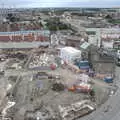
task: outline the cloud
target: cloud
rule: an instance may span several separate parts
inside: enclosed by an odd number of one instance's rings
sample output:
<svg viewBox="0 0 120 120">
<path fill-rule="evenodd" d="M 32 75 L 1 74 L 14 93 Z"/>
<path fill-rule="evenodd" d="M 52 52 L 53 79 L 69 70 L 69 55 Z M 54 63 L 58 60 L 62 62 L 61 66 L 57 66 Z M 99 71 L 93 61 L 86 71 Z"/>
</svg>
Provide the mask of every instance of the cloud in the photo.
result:
<svg viewBox="0 0 120 120">
<path fill-rule="evenodd" d="M 99 0 L 101 1 L 95 0 L 0 0 L 1 1 L 0 3 L 3 4 L 5 5 L 3 6 L 9 6 L 24 7 L 109 7 L 116 6 L 120 6 L 120 0 Z"/>
</svg>

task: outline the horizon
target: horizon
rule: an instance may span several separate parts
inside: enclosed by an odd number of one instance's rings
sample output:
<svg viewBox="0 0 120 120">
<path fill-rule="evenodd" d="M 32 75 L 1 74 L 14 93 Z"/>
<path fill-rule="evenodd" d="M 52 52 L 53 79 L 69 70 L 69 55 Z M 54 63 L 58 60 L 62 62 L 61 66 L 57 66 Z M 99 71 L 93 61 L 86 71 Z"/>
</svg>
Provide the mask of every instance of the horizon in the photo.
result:
<svg viewBox="0 0 120 120">
<path fill-rule="evenodd" d="M 107 7 L 91 7 L 93 6 L 89 7 L 86 6 L 82 7 L 68 7 L 70 6 L 66 7 L 17 7 L 11 6 L 9 7 L 0 7 L 0 9 L 5 9 L 3 8 L 8 9 L 46 9 L 50 8 L 48 9 L 55 8 L 67 8 L 65 9 L 70 8 L 77 8 L 82 9 L 86 8 L 91 9 L 120 9 L 120 7 L 113 7 L 115 6 Z"/>
<path fill-rule="evenodd" d="M 39 0 L 18 0 L 20 1 L 12 0 L 6 0 L 4 3 L 4 0 L 1 0 L 0 8 L 66 8 L 64 7 L 72 8 L 70 7 L 77 8 L 120 8 L 120 1 L 118 0 L 99 0 L 101 1 L 95 0 L 43 0 L 45 1 Z"/>
</svg>

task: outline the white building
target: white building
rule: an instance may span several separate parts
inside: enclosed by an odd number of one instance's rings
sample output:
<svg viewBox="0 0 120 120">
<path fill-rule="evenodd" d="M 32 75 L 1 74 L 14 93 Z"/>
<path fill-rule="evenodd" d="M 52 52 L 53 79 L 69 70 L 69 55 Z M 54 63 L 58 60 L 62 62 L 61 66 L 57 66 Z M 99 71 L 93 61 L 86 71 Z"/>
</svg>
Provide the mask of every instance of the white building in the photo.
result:
<svg viewBox="0 0 120 120">
<path fill-rule="evenodd" d="M 102 41 L 102 44 L 103 48 L 108 48 L 113 49 L 113 47 L 114 41 L 112 40 L 110 41 Z"/>
<path fill-rule="evenodd" d="M 88 35 L 88 41 L 89 43 L 97 46 L 100 47 L 101 43 L 101 40 L 106 47 L 108 43 L 109 44 L 111 44 L 107 46 L 109 47 L 110 46 L 111 47 L 113 43 L 112 40 L 119 40 L 120 36 L 120 29 L 118 28 L 86 28 L 86 32 L 95 32 L 95 34 L 93 35 L 89 34 L 91 35 Z M 108 39 L 110 42 L 107 42 Z"/>
<path fill-rule="evenodd" d="M 98 43 L 96 35 L 89 35 L 88 38 L 88 43 L 92 44 L 93 45 L 97 46 L 97 41 Z"/>
<path fill-rule="evenodd" d="M 60 55 L 61 59 L 67 62 L 71 62 L 71 63 L 77 58 L 81 58 L 81 51 L 76 49 L 72 47 L 63 47 L 65 48 L 61 48 L 60 53 Z"/>
</svg>

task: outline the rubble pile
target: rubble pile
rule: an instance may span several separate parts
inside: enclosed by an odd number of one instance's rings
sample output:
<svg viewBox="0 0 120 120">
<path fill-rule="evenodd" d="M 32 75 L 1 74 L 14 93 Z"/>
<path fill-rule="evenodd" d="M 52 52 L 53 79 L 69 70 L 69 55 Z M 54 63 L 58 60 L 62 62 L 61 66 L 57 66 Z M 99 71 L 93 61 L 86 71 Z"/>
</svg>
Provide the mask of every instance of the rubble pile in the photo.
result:
<svg viewBox="0 0 120 120">
<path fill-rule="evenodd" d="M 54 83 L 52 86 L 52 90 L 57 91 L 63 91 L 65 88 L 63 84 L 61 83 Z"/>
<path fill-rule="evenodd" d="M 62 119 L 63 120 L 74 120 L 83 116 L 90 113 L 90 112 L 94 111 L 94 107 L 90 105 L 89 106 L 89 101 L 85 100 L 79 102 L 69 105 L 71 106 L 65 106 L 67 107 L 59 105 L 59 109 L 60 115 Z"/>
<path fill-rule="evenodd" d="M 32 60 L 29 65 L 29 68 L 32 68 L 42 66 L 49 66 L 50 63 L 52 63 L 52 57 L 49 55 L 45 53 L 38 55 L 34 55 L 33 59 Z"/>
</svg>

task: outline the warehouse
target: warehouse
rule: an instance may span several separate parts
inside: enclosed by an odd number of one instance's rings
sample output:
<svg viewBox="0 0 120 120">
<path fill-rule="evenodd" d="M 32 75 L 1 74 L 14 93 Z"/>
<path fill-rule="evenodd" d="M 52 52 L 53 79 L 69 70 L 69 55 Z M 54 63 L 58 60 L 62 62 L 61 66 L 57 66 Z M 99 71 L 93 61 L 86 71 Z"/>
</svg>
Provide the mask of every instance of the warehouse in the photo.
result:
<svg viewBox="0 0 120 120">
<path fill-rule="evenodd" d="M 63 47 L 65 48 L 61 48 L 60 53 L 60 55 L 61 59 L 62 59 L 66 62 L 72 62 L 77 58 L 81 58 L 81 51 L 76 49 L 72 47 Z"/>
</svg>

